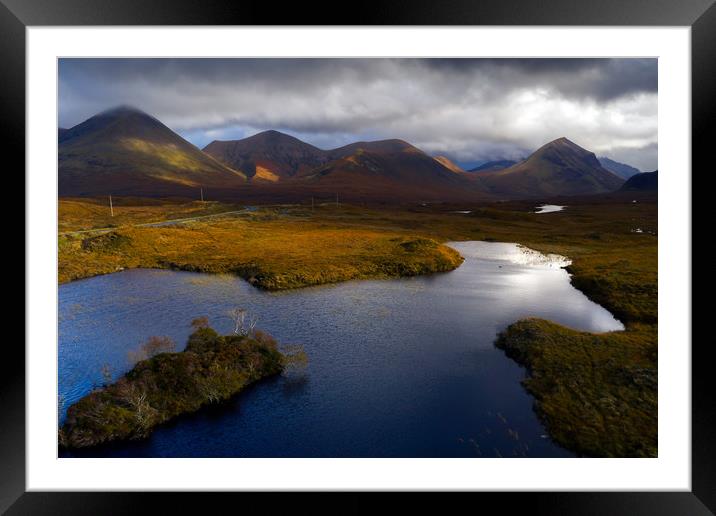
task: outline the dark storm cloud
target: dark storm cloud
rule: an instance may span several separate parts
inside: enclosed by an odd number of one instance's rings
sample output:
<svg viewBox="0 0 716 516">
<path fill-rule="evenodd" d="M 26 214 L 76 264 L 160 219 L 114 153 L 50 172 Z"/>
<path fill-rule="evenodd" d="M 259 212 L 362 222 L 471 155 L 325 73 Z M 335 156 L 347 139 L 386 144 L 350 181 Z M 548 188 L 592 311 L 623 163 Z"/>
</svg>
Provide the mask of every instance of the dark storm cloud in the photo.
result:
<svg viewBox="0 0 716 516">
<path fill-rule="evenodd" d="M 581 59 L 523 58 L 519 59 L 439 59 L 422 61 L 425 66 L 448 72 L 473 76 L 479 74 L 491 78 L 493 84 L 498 88 L 506 86 L 512 88 L 519 86 L 536 85 L 553 90 L 558 93 L 568 97 L 591 98 L 602 101 L 614 99 L 626 95 L 642 92 L 657 93 L 658 68 L 656 59 Z"/>
<path fill-rule="evenodd" d="M 656 59 L 61 59 L 60 64 L 60 126 L 72 126 L 102 110 L 125 103 L 147 111 L 201 147 L 212 140 L 239 138 L 270 128 L 286 131 L 321 147 L 338 146 L 358 139 L 403 138 L 432 153 L 442 153 L 461 161 L 521 156 L 555 137 L 566 136 L 601 155 L 619 153 L 630 156 L 632 165 L 647 169 L 656 167 L 656 126 L 657 63 Z"/>
</svg>

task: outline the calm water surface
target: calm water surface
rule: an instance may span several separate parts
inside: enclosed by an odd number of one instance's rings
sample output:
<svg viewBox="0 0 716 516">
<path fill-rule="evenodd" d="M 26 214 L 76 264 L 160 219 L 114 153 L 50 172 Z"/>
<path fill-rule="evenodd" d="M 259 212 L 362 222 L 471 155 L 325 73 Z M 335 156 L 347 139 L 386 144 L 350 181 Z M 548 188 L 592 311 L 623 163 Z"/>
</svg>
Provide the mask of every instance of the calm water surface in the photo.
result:
<svg viewBox="0 0 716 516">
<path fill-rule="evenodd" d="M 496 333 L 517 319 L 528 316 L 544 317 L 577 329 L 603 331 L 622 329 L 621 323 L 570 285 L 563 261 L 505 243 L 465 242 L 450 244 L 466 258 L 464 264 L 453 272 L 423 277 L 378 281 L 361 281 L 275 293 L 259 291 L 237 277 L 157 270 L 129 270 L 59 286 L 59 391 L 65 408 L 102 382 L 101 365 L 109 363 L 115 378 L 128 370 L 127 353 L 151 335 L 169 335 L 183 348 L 192 318 L 207 314 L 216 330 L 230 332 L 229 310 L 240 305 L 259 317 L 259 326 L 273 334 L 281 343 L 302 344 L 311 361 L 304 370 L 260 382 L 224 405 L 211 407 L 158 428 L 148 440 L 100 447 L 80 452 L 62 452 L 66 456 L 247 457 L 418 457 L 567 456 L 571 455 L 551 442 L 534 414 L 531 400 L 520 384 L 525 372 L 493 345 Z"/>
<path fill-rule="evenodd" d="M 561 211 L 567 206 L 553 205 L 546 204 L 538 207 L 535 213 L 541 214 L 542 213 L 549 213 Z"/>
</svg>

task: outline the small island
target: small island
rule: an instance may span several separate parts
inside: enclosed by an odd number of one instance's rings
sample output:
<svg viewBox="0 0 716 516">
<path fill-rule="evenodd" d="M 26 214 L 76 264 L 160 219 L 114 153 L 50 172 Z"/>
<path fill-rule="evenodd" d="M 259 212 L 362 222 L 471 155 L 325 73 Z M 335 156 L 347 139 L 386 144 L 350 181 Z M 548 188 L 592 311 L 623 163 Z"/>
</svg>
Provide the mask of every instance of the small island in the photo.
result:
<svg viewBox="0 0 716 516">
<path fill-rule="evenodd" d="M 269 335 L 259 331 L 222 336 L 209 326 L 205 317 L 193 321 L 194 331 L 190 336 L 186 348 L 180 352 L 162 352 L 138 362 L 132 370 L 115 382 L 95 390 L 70 407 L 64 424 L 59 431 L 59 445 L 66 448 L 81 448 L 119 440 L 144 439 L 159 425 L 179 415 L 194 412 L 206 405 L 227 400 L 260 379 L 281 373 L 293 357 L 279 352 L 277 342 Z"/>
</svg>

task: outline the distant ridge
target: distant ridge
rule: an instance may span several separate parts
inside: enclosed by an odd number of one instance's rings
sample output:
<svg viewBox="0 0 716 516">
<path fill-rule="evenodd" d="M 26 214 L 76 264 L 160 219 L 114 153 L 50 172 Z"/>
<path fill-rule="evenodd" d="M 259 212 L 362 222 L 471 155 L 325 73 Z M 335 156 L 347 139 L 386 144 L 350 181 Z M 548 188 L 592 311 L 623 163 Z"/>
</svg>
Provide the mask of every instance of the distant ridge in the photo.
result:
<svg viewBox="0 0 716 516">
<path fill-rule="evenodd" d="M 618 162 L 606 157 L 598 157 L 600 164 L 606 169 L 612 172 L 621 178 L 626 180 L 635 175 L 641 173 L 639 169 L 623 163 Z"/>
<path fill-rule="evenodd" d="M 518 163 L 518 161 L 510 160 L 497 160 L 493 161 L 489 161 L 469 170 L 468 172 L 484 172 L 500 170 L 507 168 Z"/>
<path fill-rule="evenodd" d="M 401 140 L 384 140 L 375 142 L 360 142 L 326 152 L 332 157 L 343 156 L 332 160 L 303 176 L 304 181 L 319 189 L 330 189 L 356 193 L 368 197 L 391 199 L 433 199 L 437 198 L 454 199 L 479 198 L 484 197 L 464 175 L 456 173 L 419 149 Z"/>
</svg>

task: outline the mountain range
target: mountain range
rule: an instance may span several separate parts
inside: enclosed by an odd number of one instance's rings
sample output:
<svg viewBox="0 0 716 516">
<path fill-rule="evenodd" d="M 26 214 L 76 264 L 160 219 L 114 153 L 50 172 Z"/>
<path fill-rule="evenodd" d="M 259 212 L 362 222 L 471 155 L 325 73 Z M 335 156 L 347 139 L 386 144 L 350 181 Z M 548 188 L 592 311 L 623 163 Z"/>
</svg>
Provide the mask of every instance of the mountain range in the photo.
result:
<svg viewBox="0 0 716 516">
<path fill-rule="evenodd" d="M 96 115 L 72 128 L 58 130 L 59 195 L 64 196 L 127 195 L 138 196 L 196 196 L 198 187 L 208 189 L 224 197 L 304 198 L 308 195 L 339 195 L 344 199 L 389 201 L 440 200 L 473 200 L 503 198 L 528 198 L 610 192 L 620 188 L 624 180 L 605 168 L 594 154 L 563 137 L 548 143 L 524 160 L 490 162 L 468 172 L 443 155 L 433 157 L 407 142 L 397 139 L 354 143 L 334 149 L 324 150 L 281 132 L 270 130 L 240 140 L 211 142 L 203 149 L 197 148 L 152 116 L 130 107 L 119 107 Z"/>
</svg>

